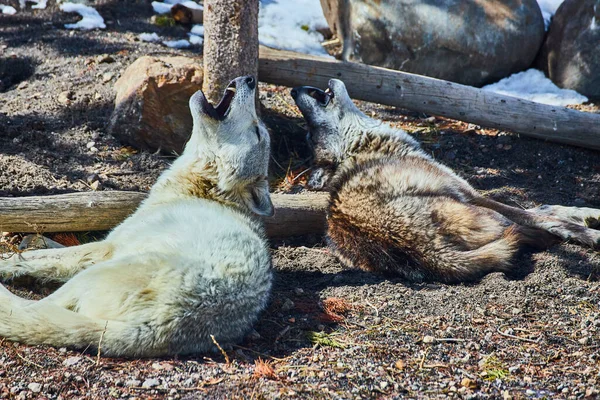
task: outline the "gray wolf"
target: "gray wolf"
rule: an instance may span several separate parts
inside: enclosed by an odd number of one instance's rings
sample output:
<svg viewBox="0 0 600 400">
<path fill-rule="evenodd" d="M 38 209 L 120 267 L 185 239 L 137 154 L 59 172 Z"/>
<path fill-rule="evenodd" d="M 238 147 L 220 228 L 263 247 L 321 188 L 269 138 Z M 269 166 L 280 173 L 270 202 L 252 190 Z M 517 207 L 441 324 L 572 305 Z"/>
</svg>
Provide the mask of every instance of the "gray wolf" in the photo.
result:
<svg viewBox="0 0 600 400">
<path fill-rule="evenodd" d="M 326 91 L 311 87 L 299 87 L 292 90 L 292 96 L 307 122 L 309 130 L 308 139 L 314 151 L 314 168 L 308 184 L 314 188 L 330 190 L 330 201 L 328 212 L 328 240 L 333 251 L 345 266 L 397 274 L 411 281 L 433 280 L 447 282 L 459 282 L 475 280 L 487 273 L 495 271 L 507 272 L 514 268 L 513 258 L 523 244 L 545 249 L 557 240 L 570 240 L 594 247 L 600 246 L 600 231 L 591 228 L 598 225 L 600 210 L 546 205 L 531 210 L 521 210 L 484 197 L 450 169 L 436 161 L 420 148 L 419 144 L 405 132 L 363 114 L 351 100 L 343 82 L 333 79 Z"/>
</svg>

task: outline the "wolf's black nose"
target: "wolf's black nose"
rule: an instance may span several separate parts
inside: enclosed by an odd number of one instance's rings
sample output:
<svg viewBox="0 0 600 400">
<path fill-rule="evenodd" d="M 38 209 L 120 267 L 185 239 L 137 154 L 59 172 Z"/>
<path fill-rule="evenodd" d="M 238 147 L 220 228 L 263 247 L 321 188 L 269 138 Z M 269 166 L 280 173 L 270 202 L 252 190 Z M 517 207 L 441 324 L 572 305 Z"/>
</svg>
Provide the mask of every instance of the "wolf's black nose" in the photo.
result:
<svg viewBox="0 0 600 400">
<path fill-rule="evenodd" d="M 247 76 L 249 77 L 246 77 L 245 81 L 248 86 L 251 90 L 255 88 L 256 84 L 255 79 L 251 76 Z"/>
<path fill-rule="evenodd" d="M 298 95 L 298 92 L 296 88 L 293 88 L 291 91 L 291 95 L 294 100 L 295 100 Z"/>
</svg>

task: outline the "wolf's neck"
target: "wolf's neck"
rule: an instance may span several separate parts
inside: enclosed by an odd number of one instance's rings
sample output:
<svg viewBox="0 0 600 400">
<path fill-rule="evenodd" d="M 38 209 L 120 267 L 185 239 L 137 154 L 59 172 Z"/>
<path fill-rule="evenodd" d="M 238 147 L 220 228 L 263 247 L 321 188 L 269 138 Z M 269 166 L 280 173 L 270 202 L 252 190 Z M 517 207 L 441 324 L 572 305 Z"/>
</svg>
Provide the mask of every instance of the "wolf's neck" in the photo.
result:
<svg viewBox="0 0 600 400">
<path fill-rule="evenodd" d="M 363 158 L 398 157 L 410 156 L 429 157 L 426 153 L 422 151 L 418 142 L 402 130 L 393 128 L 387 124 L 379 123 L 372 127 L 373 122 L 365 125 L 359 135 L 355 135 L 355 139 L 348 143 L 346 151 L 348 158 L 358 159 Z"/>
<path fill-rule="evenodd" d="M 151 189 L 149 196 L 143 206 L 151 206 L 159 204 L 164 204 L 181 200 L 199 198 L 213 201 L 234 206 L 233 202 L 228 199 L 226 194 L 222 193 L 218 188 L 218 179 L 215 162 L 193 154 L 187 154 L 184 152 L 167 170 L 163 172 Z"/>
</svg>

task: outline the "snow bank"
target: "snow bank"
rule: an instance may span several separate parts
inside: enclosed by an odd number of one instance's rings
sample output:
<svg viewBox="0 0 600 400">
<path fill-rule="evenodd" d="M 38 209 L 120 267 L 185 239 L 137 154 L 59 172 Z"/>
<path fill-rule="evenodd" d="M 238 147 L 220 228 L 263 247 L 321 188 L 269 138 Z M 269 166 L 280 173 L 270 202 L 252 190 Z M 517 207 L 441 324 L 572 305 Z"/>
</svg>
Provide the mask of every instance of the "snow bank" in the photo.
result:
<svg viewBox="0 0 600 400">
<path fill-rule="evenodd" d="M 198 9 L 203 10 L 203 6 L 193 1 L 179 0 L 166 0 L 163 2 L 154 1 L 150 4 L 152 4 L 153 10 L 157 13 L 162 14 L 169 13 L 174 4 L 181 4 L 189 8 L 194 9 Z"/>
<path fill-rule="evenodd" d="M 553 16 L 556 12 L 559 6 L 562 4 L 564 0 L 537 0 L 539 6 L 542 12 L 542 16 L 544 17 L 545 28 L 547 31 L 551 20 Z"/>
<path fill-rule="evenodd" d="M 204 36 L 204 26 L 199 24 L 197 24 L 193 26 L 190 33 L 196 35 L 200 36 Z"/>
<path fill-rule="evenodd" d="M 259 16 L 259 42 L 264 45 L 280 49 L 290 50 L 323 56 L 329 56 L 320 43 L 325 38 L 315 29 L 327 27 L 327 23 L 324 17 L 319 0 L 261 0 Z"/>
<path fill-rule="evenodd" d="M 201 36 L 190 33 L 188 33 L 189 37 L 189 42 L 194 45 L 202 45 L 204 40 Z"/>
<path fill-rule="evenodd" d="M 187 40 L 183 39 L 181 40 L 167 41 L 163 41 L 163 44 L 167 46 L 167 47 L 176 48 L 187 48 L 191 46 L 191 43 Z"/>
<path fill-rule="evenodd" d="M 141 41 L 148 42 L 157 42 L 161 41 L 161 38 L 155 33 L 143 33 L 138 36 L 138 37 Z"/>
<path fill-rule="evenodd" d="M 535 69 L 529 69 L 529 70 L 515 74 L 503 79 L 496 83 L 483 87 L 484 90 L 545 104 L 557 106 L 565 106 L 571 104 L 580 104 L 586 102 L 588 98 L 574 91 L 557 87 L 550 79 L 546 78 L 542 71 Z"/>
<path fill-rule="evenodd" d="M 70 3 L 65 3 L 60 5 L 60 9 L 65 12 L 75 12 L 79 14 L 83 17 L 81 20 L 74 24 L 65 24 L 65 28 L 70 29 L 76 29 L 89 30 L 98 28 L 102 29 L 106 28 L 106 26 L 103 19 L 97 11 L 93 8 L 82 4 Z"/>
<path fill-rule="evenodd" d="M 16 9 L 13 7 L 8 5 L 4 5 L 0 4 L 0 12 L 3 14 L 8 15 L 12 15 L 16 14 Z"/>
</svg>

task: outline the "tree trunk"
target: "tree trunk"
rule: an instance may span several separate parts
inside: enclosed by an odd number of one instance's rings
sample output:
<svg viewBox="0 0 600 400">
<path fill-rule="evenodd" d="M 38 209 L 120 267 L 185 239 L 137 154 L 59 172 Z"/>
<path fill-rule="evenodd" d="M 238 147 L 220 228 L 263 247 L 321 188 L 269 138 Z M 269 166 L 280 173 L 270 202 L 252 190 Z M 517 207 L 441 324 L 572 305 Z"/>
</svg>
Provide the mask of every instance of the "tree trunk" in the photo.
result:
<svg viewBox="0 0 600 400">
<path fill-rule="evenodd" d="M 342 62 L 326 58 L 287 51 L 276 50 L 261 46 L 260 53 L 260 80 L 264 82 L 292 87 L 306 85 L 314 86 L 326 89 L 329 79 L 336 78 L 344 81 L 352 98 L 410 109 L 416 111 L 477 124 L 486 127 L 508 130 L 524 135 L 550 141 L 593 149 L 600 150 L 600 115 L 557 106 L 552 106 L 529 101 L 459 84 L 424 76 L 351 62 Z"/>
<path fill-rule="evenodd" d="M 224 90 L 230 81 L 238 76 L 251 75 L 256 77 L 258 72 L 258 14 L 259 4 L 258 0 L 204 0 L 204 75 L 203 90 L 208 100 L 215 103 L 220 100 Z"/>
</svg>

